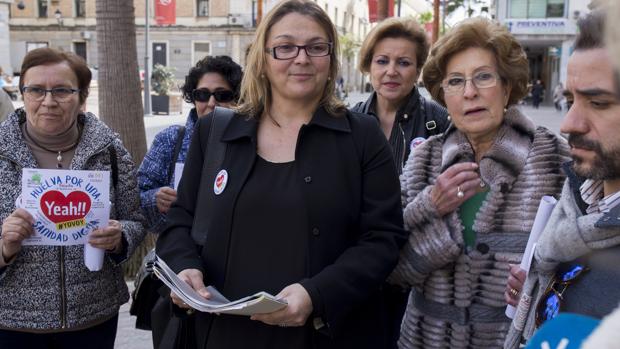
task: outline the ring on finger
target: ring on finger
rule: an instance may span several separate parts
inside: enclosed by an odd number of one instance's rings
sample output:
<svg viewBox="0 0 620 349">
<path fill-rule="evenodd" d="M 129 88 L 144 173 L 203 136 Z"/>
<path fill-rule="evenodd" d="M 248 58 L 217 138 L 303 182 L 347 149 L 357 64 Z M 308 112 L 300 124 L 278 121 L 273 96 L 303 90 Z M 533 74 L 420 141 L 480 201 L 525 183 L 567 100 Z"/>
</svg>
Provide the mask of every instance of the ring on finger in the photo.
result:
<svg viewBox="0 0 620 349">
<path fill-rule="evenodd" d="M 517 297 L 519 295 L 519 291 L 514 288 L 510 288 L 509 292 L 512 296 Z"/>
<path fill-rule="evenodd" d="M 457 186 L 457 192 L 456 194 L 459 199 L 464 197 L 464 193 L 461 189 L 460 186 Z"/>
</svg>

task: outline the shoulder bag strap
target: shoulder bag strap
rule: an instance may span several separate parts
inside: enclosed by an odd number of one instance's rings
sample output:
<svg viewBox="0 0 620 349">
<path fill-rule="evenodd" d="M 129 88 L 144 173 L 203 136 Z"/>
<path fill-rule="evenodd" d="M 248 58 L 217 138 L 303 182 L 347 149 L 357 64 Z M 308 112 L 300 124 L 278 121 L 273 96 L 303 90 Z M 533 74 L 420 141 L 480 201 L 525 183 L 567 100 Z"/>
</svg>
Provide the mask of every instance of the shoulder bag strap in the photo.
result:
<svg viewBox="0 0 620 349">
<path fill-rule="evenodd" d="M 168 168 L 168 182 L 169 184 L 172 180 L 176 163 L 178 159 L 179 154 L 182 147 L 184 137 L 185 133 L 185 126 L 181 126 L 178 130 L 177 137 L 175 145 L 173 152 L 173 156 Z"/>
<path fill-rule="evenodd" d="M 224 159 L 226 151 L 227 144 L 221 141 L 225 128 L 234 115 L 234 110 L 221 107 L 215 107 L 212 117 L 207 144 L 207 150 L 203 166 L 203 176 L 214 179 Z M 207 212 L 204 223 L 205 229 L 192 229 L 192 237 L 198 246 L 203 246 L 206 240 L 212 217 L 212 212 L 215 203 L 210 195 L 205 201 L 205 212 Z M 206 183 L 211 183 L 212 181 L 207 180 Z"/>
</svg>

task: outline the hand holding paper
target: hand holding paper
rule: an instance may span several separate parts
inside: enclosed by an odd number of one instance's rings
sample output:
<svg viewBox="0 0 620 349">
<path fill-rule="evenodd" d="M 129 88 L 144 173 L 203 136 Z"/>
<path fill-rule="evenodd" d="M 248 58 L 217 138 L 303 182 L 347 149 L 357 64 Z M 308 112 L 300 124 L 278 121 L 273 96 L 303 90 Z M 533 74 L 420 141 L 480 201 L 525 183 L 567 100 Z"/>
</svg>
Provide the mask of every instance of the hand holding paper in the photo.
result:
<svg viewBox="0 0 620 349">
<path fill-rule="evenodd" d="M 265 292 L 260 292 L 234 301 L 230 301 L 223 296 L 219 291 L 212 286 L 204 288 L 202 276 L 201 272 L 195 269 L 188 269 L 183 271 L 178 275 L 168 267 L 166 263 L 156 255 L 154 261 L 147 263 L 147 268 L 152 269 L 154 274 L 171 290 L 172 297 L 178 298 L 176 304 L 186 308 L 192 308 L 202 312 L 215 313 L 221 313 L 237 315 L 249 315 L 273 313 L 288 306 L 286 301 L 275 297 Z M 200 289 L 200 294 L 195 290 Z M 186 275 L 190 273 L 192 277 Z M 179 278 L 183 275 L 184 279 Z"/>
<path fill-rule="evenodd" d="M 535 245 L 544 229 L 557 202 L 557 200 L 551 196 L 542 196 L 537 213 L 533 223 L 530 235 L 520 264 L 520 268 L 525 271 L 526 275 L 529 272 L 534 251 Z M 514 318 L 516 312 L 516 308 L 509 304 L 506 309 L 505 313 L 510 319 Z"/>
<path fill-rule="evenodd" d="M 115 220 L 108 220 L 110 208 L 111 204 L 101 210 L 104 218 L 101 222 L 101 226 L 107 226 L 108 230 L 98 228 L 93 230 L 89 235 L 89 241 L 84 244 L 84 263 L 90 271 L 98 271 L 102 269 L 106 249 L 108 249 L 105 242 L 106 237 L 112 235 L 110 244 L 114 244 L 114 236 L 118 234 L 118 244 L 121 244 L 122 232 L 122 228 L 119 222 Z"/>
<path fill-rule="evenodd" d="M 250 319 L 264 322 L 269 325 L 288 326 L 303 326 L 306 322 L 313 309 L 312 301 L 308 293 L 302 285 L 298 283 L 295 283 L 284 288 L 276 297 L 277 299 L 281 299 L 287 302 L 289 306 L 271 313 L 253 315 Z"/>
<path fill-rule="evenodd" d="M 179 278 L 184 281 L 194 290 L 201 296 L 208 300 L 211 296 L 203 282 L 203 275 L 201 271 L 197 269 L 185 269 L 178 274 Z M 171 298 L 174 304 L 181 308 L 190 309 L 191 307 L 180 298 L 175 292 L 171 292 Z"/>
<path fill-rule="evenodd" d="M 96 229 L 91 232 L 89 238 L 89 242 L 93 247 L 102 249 L 107 251 L 114 252 L 119 251 L 122 245 L 122 229 L 121 225 L 118 221 L 114 220 L 109 220 L 107 227 L 101 228 Z"/>
<path fill-rule="evenodd" d="M 4 221 L 2 225 L 2 250 L 1 252 L 6 261 L 10 259 L 21 250 L 22 242 L 33 234 L 34 217 L 24 209 L 18 208 L 10 214 Z"/>
</svg>

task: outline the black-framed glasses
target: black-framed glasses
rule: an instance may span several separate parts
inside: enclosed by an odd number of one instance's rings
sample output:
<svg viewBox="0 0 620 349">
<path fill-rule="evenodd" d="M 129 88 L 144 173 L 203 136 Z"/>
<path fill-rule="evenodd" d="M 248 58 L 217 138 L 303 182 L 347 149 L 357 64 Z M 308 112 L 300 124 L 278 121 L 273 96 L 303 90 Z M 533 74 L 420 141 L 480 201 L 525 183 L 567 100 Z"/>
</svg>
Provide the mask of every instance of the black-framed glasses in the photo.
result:
<svg viewBox="0 0 620 349">
<path fill-rule="evenodd" d="M 463 76 L 452 76 L 444 80 L 441 85 L 442 88 L 447 95 L 462 94 L 464 91 L 467 81 L 471 81 L 471 82 L 477 89 L 481 89 L 488 88 L 496 86 L 497 82 L 500 78 L 498 74 L 494 72 L 487 71 L 483 71 L 475 74 L 470 78 L 466 78 Z"/>
<path fill-rule="evenodd" d="M 539 301 L 536 308 L 535 319 L 536 326 L 539 327 L 546 321 L 555 318 L 559 313 L 562 308 L 563 296 L 564 293 L 570 284 L 580 277 L 585 272 L 589 270 L 588 268 L 580 264 L 573 264 L 558 270 L 553 277 Z"/>
<path fill-rule="evenodd" d="M 212 93 L 209 89 L 203 88 L 198 89 L 194 89 L 192 92 L 192 96 L 194 101 L 203 102 L 208 102 L 212 95 L 217 102 L 224 103 L 230 102 L 234 100 L 235 96 L 234 92 L 230 90 L 217 90 Z"/>
<path fill-rule="evenodd" d="M 58 87 L 50 89 L 45 89 L 40 87 L 22 86 L 22 92 L 26 98 L 35 101 L 40 101 L 44 100 L 47 93 L 50 93 L 53 99 L 58 102 L 65 102 L 71 99 L 72 96 L 81 91 L 78 89 L 63 87 Z"/>
<path fill-rule="evenodd" d="M 297 45 L 287 44 L 275 46 L 271 48 L 267 48 L 266 52 L 272 55 L 274 59 L 283 60 L 293 59 L 297 57 L 301 49 L 305 51 L 307 56 L 312 57 L 322 57 L 330 55 L 332 51 L 332 43 L 322 42 L 318 42 L 305 45 Z"/>
</svg>

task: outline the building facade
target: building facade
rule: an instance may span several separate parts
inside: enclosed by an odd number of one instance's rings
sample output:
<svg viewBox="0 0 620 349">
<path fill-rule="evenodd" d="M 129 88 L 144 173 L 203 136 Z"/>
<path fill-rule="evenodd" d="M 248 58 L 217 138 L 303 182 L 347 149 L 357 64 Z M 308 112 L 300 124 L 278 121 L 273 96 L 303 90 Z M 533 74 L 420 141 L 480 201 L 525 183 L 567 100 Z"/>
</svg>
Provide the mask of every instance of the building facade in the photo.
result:
<svg viewBox="0 0 620 349">
<path fill-rule="evenodd" d="M 10 5 L 13 0 L 0 0 L 0 68 L 8 74 L 12 74 L 11 64 L 10 49 L 9 21 Z"/>
<path fill-rule="evenodd" d="M 509 30 L 520 42 L 526 51 L 530 67 L 530 81 L 541 79 L 547 91 L 545 95 L 546 100 L 550 101 L 553 88 L 561 81 L 564 85 L 566 80 L 568 59 L 572 51 L 572 45 L 577 33 L 576 21 L 588 11 L 589 0 L 495 0 L 492 8 L 498 21 L 506 26 Z"/>
<path fill-rule="evenodd" d="M 207 0 L 176 0 L 176 24 L 160 26 L 155 25 L 153 4 L 158 0 L 150 0 L 149 23 L 149 44 L 145 43 L 145 0 L 135 0 L 137 53 L 140 69 L 144 69 L 144 55 L 148 52 L 151 68 L 155 63 L 177 68 L 176 75 L 180 80 L 198 60 L 206 55 L 228 55 L 241 64 L 245 63 L 244 51 L 251 42 L 254 34 L 252 1 L 238 0 L 211 1 Z M 11 5 L 10 26 L 11 69 L 18 71 L 24 56 L 31 49 L 48 46 L 74 52 L 83 57 L 91 67 L 97 67 L 97 43 L 95 9 L 95 0 L 17 0 Z"/>
<path fill-rule="evenodd" d="M 253 40 L 258 17 L 258 6 L 262 5 L 263 16 L 282 0 L 174 0 L 175 17 L 174 24 L 156 25 L 154 6 L 158 3 L 169 3 L 171 0 L 133 0 L 135 9 L 137 55 L 140 69 L 144 70 L 145 58 L 148 54 L 150 70 L 156 64 L 174 67 L 177 79 L 181 80 L 192 66 L 205 55 L 228 55 L 243 66 L 245 62 L 245 52 Z M 83 57 L 96 73 L 97 64 L 96 0 L 0 0 L 0 65 L 10 72 L 18 72 L 23 58 L 28 51 L 40 47 L 52 47 L 74 52 Z M 362 90 L 369 78 L 358 72 L 359 47 L 374 24 L 369 22 L 368 0 L 314 0 L 326 12 L 335 24 L 341 40 L 341 73 L 348 91 Z M 413 16 L 432 9 L 424 0 L 403 0 L 401 16 Z M 145 1 L 149 1 L 149 42 L 145 43 Z M 3 37 L 3 23 L 8 23 L 7 29 Z M 2 49 L 3 42 L 8 49 Z"/>
</svg>

